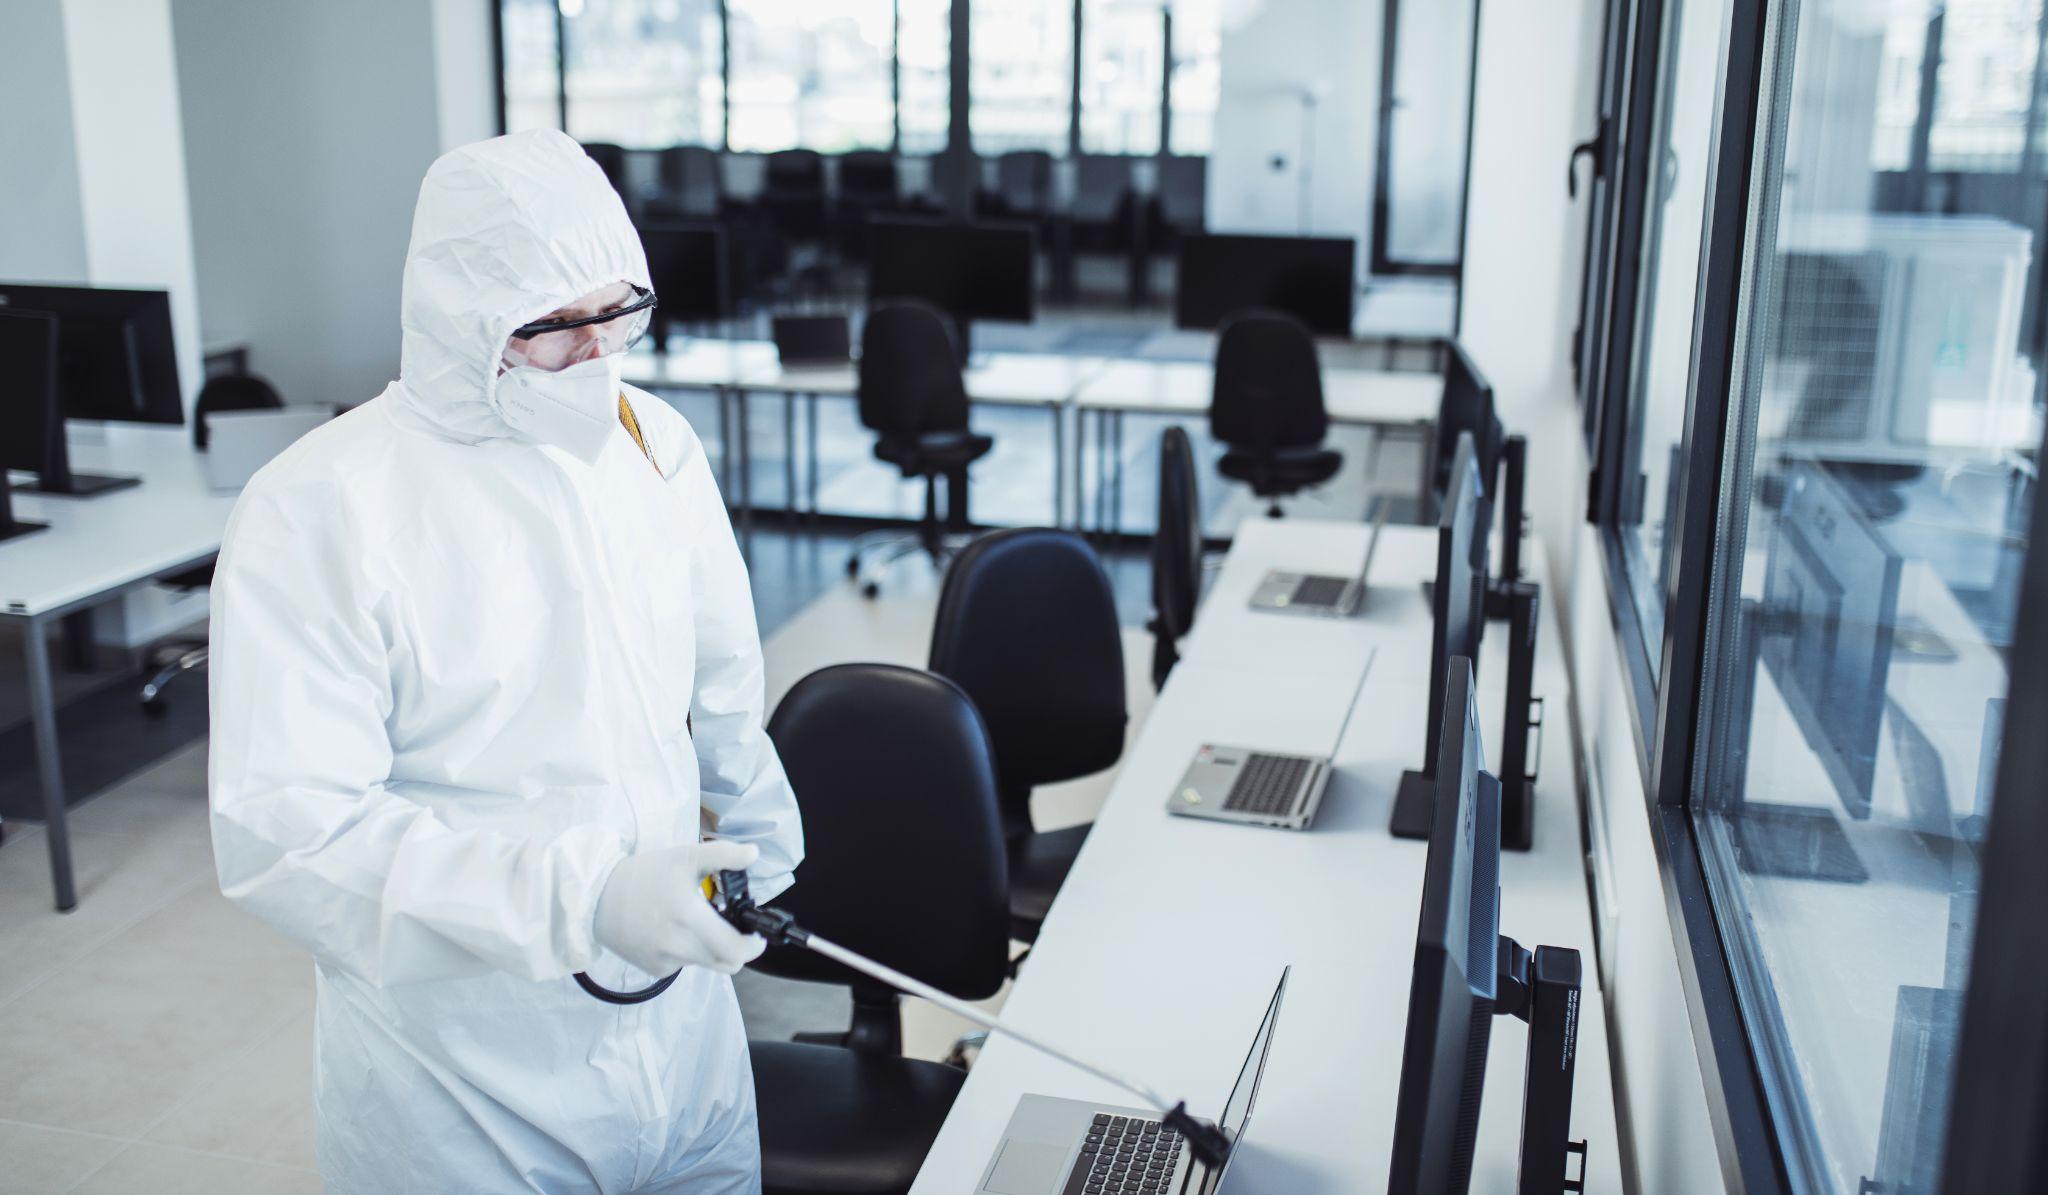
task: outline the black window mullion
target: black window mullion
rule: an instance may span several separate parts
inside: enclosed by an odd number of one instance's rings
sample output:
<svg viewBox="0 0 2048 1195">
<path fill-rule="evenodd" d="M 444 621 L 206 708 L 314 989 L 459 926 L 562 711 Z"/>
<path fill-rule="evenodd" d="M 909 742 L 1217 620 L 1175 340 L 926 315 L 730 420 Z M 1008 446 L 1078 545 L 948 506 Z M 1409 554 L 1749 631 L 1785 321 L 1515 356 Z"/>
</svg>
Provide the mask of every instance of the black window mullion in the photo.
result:
<svg viewBox="0 0 2048 1195">
<path fill-rule="evenodd" d="M 1172 38 L 1173 34 L 1172 8 L 1170 3 L 1162 6 L 1162 70 L 1159 137 L 1155 157 L 1163 158 L 1169 155 L 1172 120 L 1172 79 L 1175 63 Z"/>
<path fill-rule="evenodd" d="M 1072 9 L 1069 130 L 1068 143 L 1068 156 L 1078 158 L 1081 142 L 1081 80 L 1083 41 L 1082 25 L 1084 0 L 1074 0 Z"/>
<path fill-rule="evenodd" d="M 719 31 L 721 59 L 721 109 L 720 150 L 726 153 L 731 153 L 730 139 L 732 79 L 730 23 L 727 0 L 718 0 Z"/>
<path fill-rule="evenodd" d="M 557 92 L 556 96 L 559 127 L 565 132 L 569 130 L 566 78 L 568 52 L 566 28 L 567 22 L 559 1 L 555 0 L 555 21 L 557 40 L 556 54 L 557 58 Z"/>
</svg>

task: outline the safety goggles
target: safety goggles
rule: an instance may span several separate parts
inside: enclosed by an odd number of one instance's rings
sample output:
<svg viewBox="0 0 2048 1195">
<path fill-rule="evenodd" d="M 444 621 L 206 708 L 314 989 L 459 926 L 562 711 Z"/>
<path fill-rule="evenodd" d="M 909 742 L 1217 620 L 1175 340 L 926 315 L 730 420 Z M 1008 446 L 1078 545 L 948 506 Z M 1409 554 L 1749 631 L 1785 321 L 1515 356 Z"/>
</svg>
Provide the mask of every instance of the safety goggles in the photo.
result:
<svg viewBox="0 0 2048 1195">
<path fill-rule="evenodd" d="M 503 356 L 507 366 L 527 366 L 551 373 L 592 358 L 626 352 L 639 342 L 648 329 L 658 297 L 651 289 L 631 286 L 632 296 L 618 307 L 582 318 L 534 322 L 514 330 Z"/>
</svg>

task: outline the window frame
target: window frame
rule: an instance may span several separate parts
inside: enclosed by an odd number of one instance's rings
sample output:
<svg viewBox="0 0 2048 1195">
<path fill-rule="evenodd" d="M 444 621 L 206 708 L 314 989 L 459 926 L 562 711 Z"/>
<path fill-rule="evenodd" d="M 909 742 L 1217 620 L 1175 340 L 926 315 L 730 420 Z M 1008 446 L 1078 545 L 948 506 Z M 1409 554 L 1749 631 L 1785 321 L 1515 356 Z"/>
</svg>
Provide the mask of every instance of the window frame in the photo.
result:
<svg viewBox="0 0 2048 1195">
<path fill-rule="evenodd" d="M 1783 1134 L 1799 1130 L 1773 1114 L 1757 1049 L 1782 1049 L 1771 1025 L 1752 1038 L 1695 827 L 1692 799 L 1709 750 L 1700 717 L 1714 658 L 1715 580 L 1731 558 L 1715 531 L 1728 518 L 1723 495 L 1741 488 L 1727 473 L 1730 452 L 1731 392 L 1741 366 L 1753 229 L 1767 239 L 1772 213 L 1755 222 L 1754 201 L 1770 191 L 1755 175 L 1757 141 L 1782 123 L 1791 92 L 1792 22 L 1798 7 L 1792 0 L 1731 0 L 1721 29 L 1714 124 L 1675 507 L 1666 515 L 1669 558 L 1659 668 L 1652 670 L 1620 548 L 1637 300 L 1643 274 L 1642 231 L 1648 197 L 1654 110 L 1666 0 L 1610 0 L 1594 155 L 1596 179 L 1574 352 L 1590 467 L 1585 517 L 1597 530 L 1612 628 L 1617 638 L 1661 883 L 1723 1180 L 1746 1195 L 1789 1195 L 1793 1188 Z M 1970 1193 L 2048 1188 L 2048 1158 L 2032 1143 L 2048 1113 L 2048 953 L 2040 950 L 2034 910 L 2048 905 L 2048 874 L 2037 861 L 2048 848 L 2048 804 L 2032 798 L 2048 786 L 2048 741 L 2007 734 L 2002 744 L 1950 1116 L 1943 1190 Z M 2011 659 L 2006 729 L 2048 721 L 2048 554 L 2029 543 Z M 2036 485 L 2032 528 L 2048 529 L 2048 489 Z"/>
</svg>

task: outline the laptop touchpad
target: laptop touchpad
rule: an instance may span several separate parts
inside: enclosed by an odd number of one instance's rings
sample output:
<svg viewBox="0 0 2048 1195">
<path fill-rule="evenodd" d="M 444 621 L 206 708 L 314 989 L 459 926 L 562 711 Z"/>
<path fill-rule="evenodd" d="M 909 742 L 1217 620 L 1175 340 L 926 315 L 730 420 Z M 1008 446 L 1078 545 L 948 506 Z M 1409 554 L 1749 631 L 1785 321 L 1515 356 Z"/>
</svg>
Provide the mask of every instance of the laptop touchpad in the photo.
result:
<svg viewBox="0 0 2048 1195">
<path fill-rule="evenodd" d="M 1055 1190 L 1062 1177 L 1068 1148 L 1040 1143 L 1013 1139 L 1005 1144 L 998 1162 L 982 1190 L 998 1195 L 1044 1195 Z"/>
</svg>

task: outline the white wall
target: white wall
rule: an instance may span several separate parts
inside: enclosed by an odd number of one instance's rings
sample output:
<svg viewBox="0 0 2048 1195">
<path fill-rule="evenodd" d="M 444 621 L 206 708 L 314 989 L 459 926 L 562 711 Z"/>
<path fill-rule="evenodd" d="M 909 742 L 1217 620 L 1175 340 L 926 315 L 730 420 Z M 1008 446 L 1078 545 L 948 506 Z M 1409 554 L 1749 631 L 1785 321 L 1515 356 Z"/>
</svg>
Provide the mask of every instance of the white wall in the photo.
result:
<svg viewBox="0 0 2048 1195">
<path fill-rule="evenodd" d="M 494 125 L 488 0 L 363 0 L 342 4 L 282 4 L 267 0 L 173 0 L 177 53 L 184 79 L 183 113 L 201 308 L 209 336 L 231 336 L 249 343 L 253 369 L 275 383 L 288 402 L 359 402 L 374 396 L 398 369 L 401 270 L 420 179 L 444 145 L 490 134 Z"/>
<path fill-rule="evenodd" d="M 1482 6 L 1460 337 L 1494 385 L 1503 420 L 1531 441 L 1529 515 L 1546 546 L 1550 575 L 1564 582 L 1544 599 L 1559 604 L 1574 684 L 1573 728 L 1586 787 L 1588 846 L 1600 942 L 1598 969 L 1607 1000 L 1617 1099 L 1639 1191 L 1702 1193 L 1724 1190 L 1654 850 L 1623 672 L 1596 532 L 1583 521 L 1588 463 L 1570 376 L 1569 340 L 1577 320 L 1586 210 L 1566 197 L 1563 174 L 1570 148 L 1594 128 L 1603 4 L 1599 0 L 1487 0 Z"/>
<path fill-rule="evenodd" d="M 1207 221 L 1215 231 L 1350 236 L 1357 239 L 1360 278 L 1365 276 L 1369 245 L 1383 18 L 1381 0 L 1239 0 L 1223 4 L 1224 32 L 1220 62 L 1220 97 L 1208 170 Z M 1302 224 L 1302 171 L 1310 171 L 1308 222 Z"/>
<path fill-rule="evenodd" d="M 0 111 L 32 116 L 0 120 L 0 233 L 0 278 L 18 281 L 80 281 L 88 274 L 64 39 L 63 0 L 10 0 L 0 6 Z"/>
</svg>

